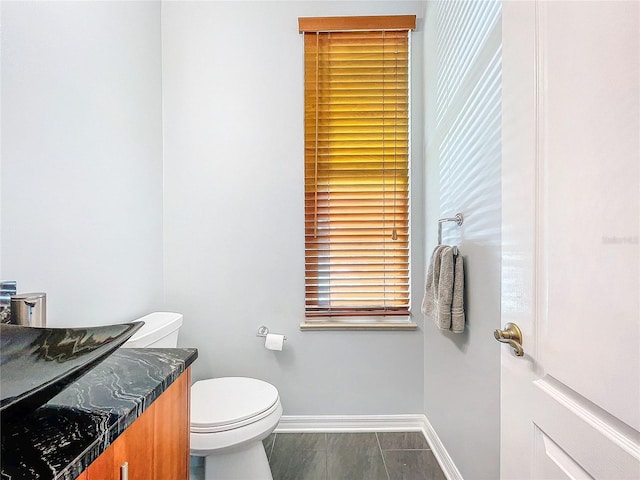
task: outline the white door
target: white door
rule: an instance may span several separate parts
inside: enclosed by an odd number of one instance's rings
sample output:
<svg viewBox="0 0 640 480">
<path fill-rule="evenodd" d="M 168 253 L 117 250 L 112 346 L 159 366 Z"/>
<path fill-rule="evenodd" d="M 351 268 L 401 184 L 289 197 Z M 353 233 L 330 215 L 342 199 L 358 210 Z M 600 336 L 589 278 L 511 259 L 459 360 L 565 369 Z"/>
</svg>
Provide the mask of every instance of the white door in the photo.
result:
<svg viewBox="0 0 640 480">
<path fill-rule="evenodd" d="M 495 344 L 501 350 L 501 479 L 640 479 L 640 243 L 640 2 L 634 0 L 618 2 L 608 1 L 503 1 L 503 201 L 502 324 L 513 322 L 522 329 L 525 355 L 517 358 L 508 345 Z"/>
</svg>

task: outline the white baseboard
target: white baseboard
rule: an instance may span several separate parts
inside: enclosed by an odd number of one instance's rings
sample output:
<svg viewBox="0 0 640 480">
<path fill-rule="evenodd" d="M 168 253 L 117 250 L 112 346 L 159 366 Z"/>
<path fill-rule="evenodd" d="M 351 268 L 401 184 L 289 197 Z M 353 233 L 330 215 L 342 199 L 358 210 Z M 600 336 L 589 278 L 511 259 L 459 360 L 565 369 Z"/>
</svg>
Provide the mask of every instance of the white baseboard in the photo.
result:
<svg viewBox="0 0 640 480">
<path fill-rule="evenodd" d="M 427 441 L 447 480 L 464 480 L 462 476 L 443 444 L 432 425 L 431 425 L 426 416 L 422 415 L 423 424 L 422 431 Z"/>
<path fill-rule="evenodd" d="M 415 431 L 422 432 L 426 439 L 447 480 L 464 480 L 445 448 L 440 439 L 425 415 L 421 414 L 406 414 L 404 415 L 373 415 L 369 416 L 353 415 L 321 416 L 283 416 L 275 432 L 280 433 L 326 432 L 326 433 Z"/>
<path fill-rule="evenodd" d="M 415 415 L 375 415 L 371 416 L 351 415 L 321 416 L 282 416 L 279 424 L 275 431 L 279 433 L 308 432 L 321 432 L 334 433 L 345 432 L 422 431 L 424 415 L 417 414 Z"/>
</svg>

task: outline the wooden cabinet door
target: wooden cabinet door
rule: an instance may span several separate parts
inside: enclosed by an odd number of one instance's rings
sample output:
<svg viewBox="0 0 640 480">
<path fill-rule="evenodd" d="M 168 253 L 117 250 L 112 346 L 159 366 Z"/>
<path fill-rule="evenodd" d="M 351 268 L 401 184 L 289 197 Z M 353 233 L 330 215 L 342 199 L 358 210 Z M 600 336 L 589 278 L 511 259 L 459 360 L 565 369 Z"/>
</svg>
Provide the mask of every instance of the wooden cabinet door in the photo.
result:
<svg viewBox="0 0 640 480">
<path fill-rule="evenodd" d="M 190 422 L 189 418 L 190 398 L 190 368 L 185 374 L 181 375 L 162 396 L 162 402 L 158 402 L 154 411 L 154 478 L 158 480 L 164 479 L 189 480 L 189 455 L 190 449 L 189 438 Z"/>
<path fill-rule="evenodd" d="M 89 467 L 85 472 L 86 476 L 84 479 L 82 476 L 77 480 L 120 480 L 119 475 L 116 475 L 116 470 L 114 466 L 114 445 L 111 445 L 108 449 L 99 456 Z"/>
<path fill-rule="evenodd" d="M 128 480 L 189 480 L 189 445 L 190 369 L 188 369 L 104 452 L 99 456 L 79 478 L 79 480 L 121 480 L 122 476 L 121 472 L 123 465 L 127 464 Z"/>
<path fill-rule="evenodd" d="M 122 469 L 127 468 L 129 480 L 150 480 L 157 478 L 153 476 L 154 452 L 153 443 L 154 411 L 157 403 L 154 403 L 104 452 L 87 469 L 87 480 L 119 480 L 123 479 Z M 161 401 L 161 397 L 157 402 Z"/>
<path fill-rule="evenodd" d="M 158 403 L 164 401 L 162 396 L 156 401 L 113 443 L 114 451 L 114 460 L 113 465 L 116 472 L 116 479 L 121 480 L 120 471 L 123 465 L 127 462 L 128 474 L 128 480 L 148 480 L 158 478 L 153 476 L 153 468 L 155 456 L 153 439 L 154 423 L 154 413 Z"/>
</svg>

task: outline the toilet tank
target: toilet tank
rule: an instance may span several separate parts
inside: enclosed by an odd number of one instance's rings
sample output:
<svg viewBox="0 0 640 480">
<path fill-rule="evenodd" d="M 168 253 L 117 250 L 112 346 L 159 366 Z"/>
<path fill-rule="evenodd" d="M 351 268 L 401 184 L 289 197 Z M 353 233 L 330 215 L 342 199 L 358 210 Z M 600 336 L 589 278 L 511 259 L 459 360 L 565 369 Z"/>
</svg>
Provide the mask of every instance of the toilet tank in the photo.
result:
<svg viewBox="0 0 640 480">
<path fill-rule="evenodd" d="M 144 325 L 125 343 L 121 346 L 127 348 L 176 348 L 179 330 L 183 322 L 183 315 L 171 312 L 155 312 L 142 317 L 135 320 L 138 321 L 143 321 Z"/>
</svg>

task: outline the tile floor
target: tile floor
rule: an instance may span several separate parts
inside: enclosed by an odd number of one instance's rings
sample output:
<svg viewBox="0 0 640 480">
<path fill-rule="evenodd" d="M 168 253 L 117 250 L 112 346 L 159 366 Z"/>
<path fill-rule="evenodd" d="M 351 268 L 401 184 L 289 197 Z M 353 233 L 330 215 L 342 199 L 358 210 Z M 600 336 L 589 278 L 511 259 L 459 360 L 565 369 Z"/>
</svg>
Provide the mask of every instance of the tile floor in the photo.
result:
<svg viewBox="0 0 640 480">
<path fill-rule="evenodd" d="M 398 433 L 382 432 L 380 433 L 281 433 L 273 434 L 263 441 L 268 456 L 274 480 L 446 480 L 423 435 L 417 432 L 406 432 Z M 192 457 L 191 470 L 191 480 L 203 480 L 203 463 L 200 458 Z"/>
</svg>

